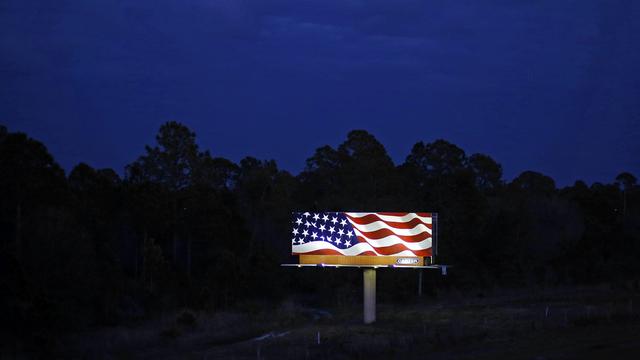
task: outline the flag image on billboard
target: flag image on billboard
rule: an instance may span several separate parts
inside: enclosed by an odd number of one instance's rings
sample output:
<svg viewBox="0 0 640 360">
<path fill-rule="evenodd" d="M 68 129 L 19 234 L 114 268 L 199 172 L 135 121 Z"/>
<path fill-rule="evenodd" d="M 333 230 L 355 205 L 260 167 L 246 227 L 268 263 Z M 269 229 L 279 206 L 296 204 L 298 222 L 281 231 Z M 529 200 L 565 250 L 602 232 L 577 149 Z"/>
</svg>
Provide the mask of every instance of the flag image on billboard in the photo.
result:
<svg viewBox="0 0 640 360">
<path fill-rule="evenodd" d="M 437 217 L 434 213 L 416 212 L 293 212 L 292 217 L 292 254 L 301 256 L 314 255 L 349 257 L 390 257 L 399 258 L 395 263 L 410 262 L 409 258 L 421 258 L 433 256 L 433 246 L 436 233 L 435 229 Z"/>
</svg>

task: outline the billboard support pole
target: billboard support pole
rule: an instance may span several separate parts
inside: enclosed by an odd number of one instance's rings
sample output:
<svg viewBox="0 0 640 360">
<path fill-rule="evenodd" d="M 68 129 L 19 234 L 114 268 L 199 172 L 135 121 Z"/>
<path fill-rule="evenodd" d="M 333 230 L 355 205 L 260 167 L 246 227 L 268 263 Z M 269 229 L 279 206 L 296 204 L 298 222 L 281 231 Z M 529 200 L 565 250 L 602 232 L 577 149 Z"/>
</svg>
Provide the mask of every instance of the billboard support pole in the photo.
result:
<svg viewBox="0 0 640 360">
<path fill-rule="evenodd" d="M 370 324 L 376 321 L 376 272 L 375 268 L 366 268 L 363 270 L 364 292 L 364 324 Z"/>
</svg>

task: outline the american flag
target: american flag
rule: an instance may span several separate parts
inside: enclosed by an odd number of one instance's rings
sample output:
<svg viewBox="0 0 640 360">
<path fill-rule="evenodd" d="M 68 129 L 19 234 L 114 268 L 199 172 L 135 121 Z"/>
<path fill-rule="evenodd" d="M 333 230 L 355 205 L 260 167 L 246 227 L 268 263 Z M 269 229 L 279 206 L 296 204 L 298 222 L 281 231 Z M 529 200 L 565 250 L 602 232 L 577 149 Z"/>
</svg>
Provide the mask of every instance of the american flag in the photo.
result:
<svg viewBox="0 0 640 360">
<path fill-rule="evenodd" d="M 292 222 L 292 255 L 335 255 L 358 256 L 432 256 L 433 215 L 429 213 L 371 212 L 294 212 Z"/>
</svg>

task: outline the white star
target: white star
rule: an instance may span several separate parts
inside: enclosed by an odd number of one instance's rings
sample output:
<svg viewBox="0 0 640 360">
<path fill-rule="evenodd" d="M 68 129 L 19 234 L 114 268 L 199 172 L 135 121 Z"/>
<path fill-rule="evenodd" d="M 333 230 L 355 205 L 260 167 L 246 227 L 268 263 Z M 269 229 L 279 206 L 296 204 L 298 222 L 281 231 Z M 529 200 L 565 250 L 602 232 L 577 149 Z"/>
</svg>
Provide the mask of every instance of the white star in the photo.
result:
<svg viewBox="0 0 640 360">
<path fill-rule="evenodd" d="M 340 225 L 343 226 L 345 226 L 347 222 L 345 221 L 347 220 L 343 219 L 340 221 Z"/>
<path fill-rule="evenodd" d="M 325 237 L 324 236 L 320 236 L 320 239 L 324 241 L 325 239 Z"/>
<path fill-rule="evenodd" d="M 317 221 L 320 217 L 317 213 L 313 215 L 313 219 Z"/>
<path fill-rule="evenodd" d="M 332 242 L 332 238 L 329 236 L 327 236 L 326 239 L 328 242 Z"/>
<path fill-rule="evenodd" d="M 324 225 L 320 225 L 319 230 L 323 231 L 326 230 L 325 226 Z"/>
<path fill-rule="evenodd" d="M 311 236 L 314 240 L 318 237 L 317 233 L 315 232 L 313 232 Z"/>
<path fill-rule="evenodd" d="M 308 217 L 310 216 L 310 213 L 309 212 L 305 212 L 304 214 L 303 212 L 303 216 Z"/>
<path fill-rule="evenodd" d="M 300 244 L 304 244 L 304 239 L 303 238 L 299 238 L 298 243 Z"/>
<path fill-rule="evenodd" d="M 329 216 L 325 214 L 324 214 L 322 218 L 323 222 L 324 220 L 325 222 L 329 220 Z"/>
<path fill-rule="evenodd" d="M 338 233 L 340 236 L 344 235 L 344 233 L 343 229 L 339 229 L 338 232 Z"/>
<path fill-rule="evenodd" d="M 341 244 L 341 242 L 340 238 L 337 238 L 335 242 L 337 244 Z"/>
<path fill-rule="evenodd" d="M 346 240 L 345 243 L 346 246 L 349 247 L 351 246 L 351 244 L 350 240 Z"/>
<path fill-rule="evenodd" d="M 298 235 L 299 231 L 298 233 L 298 229 L 294 228 L 292 232 L 294 236 L 295 235 Z"/>
<path fill-rule="evenodd" d="M 315 222 L 310 224 L 315 228 L 317 228 L 317 223 Z"/>
<path fill-rule="evenodd" d="M 335 231 L 334 227 L 330 227 L 328 231 L 329 231 L 332 235 Z"/>
<path fill-rule="evenodd" d="M 308 227 L 312 225 L 307 221 L 306 221 L 304 225 L 305 226 L 308 228 Z"/>
<path fill-rule="evenodd" d="M 296 243 L 296 238 L 293 238 L 292 241 L 292 245 L 295 245 Z"/>
<path fill-rule="evenodd" d="M 297 225 L 301 225 L 302 223 L 302 222 L 301 218 L 297 218 L 295 222 L 296 222 Z"/>
<path fill-rule="evenodd" d="M 353 235 L 353 232 L 351 231 L 350 230 L 347 234 L 347 235 L 350 239 Z"/>
<path fill-rule="evenodd" d="M 338 222 L 337 217 L 333 217 L 331 221 L 334 225 Z"/>
<path fill-rule="evenodd" d="M 302 233 L 302 235 L 306 237 L 307 235 L 308 237 L 308 233 L 309 234 L 307 230 L 305 229 Z"/>
</svg>

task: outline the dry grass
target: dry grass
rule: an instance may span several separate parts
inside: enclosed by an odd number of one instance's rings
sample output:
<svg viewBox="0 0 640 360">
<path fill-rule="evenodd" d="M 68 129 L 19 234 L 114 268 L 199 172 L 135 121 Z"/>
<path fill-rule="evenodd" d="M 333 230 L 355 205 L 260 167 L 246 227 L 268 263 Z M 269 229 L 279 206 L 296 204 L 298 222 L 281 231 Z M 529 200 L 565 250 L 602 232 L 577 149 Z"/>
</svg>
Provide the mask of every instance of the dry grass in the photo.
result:
<svg viewBox="0 0 640 360">
<path fill-rule="evenodd" d="M 236 311 L 209 313 L 180 311 L 137 326 L 103 329 L 67 338 L 66 344 L 74 357 L 90 359 L 209 359 L 224 358 L 247 359 L 329 359 L 422 358 L 425 353 L 448 358 L 447 354 L 457 358 L 506 358 L 520 347 L 528 354 L 537 354 L 547 348 L 557 352 L 571 352 L 572 337 L 594 342 L 592 335 L 604 329 L 620 338 L 626 347 L 629 328 L 638 328 L 640 324 L 639 312 L 632 303 L 640 304 L 639 294 L 600 287 L 486 294 L 481 299 L 445 294 L 440 298 L 407 305 L 379 304 L 378 321 L 372 326 L 361 325 L 361 306 L 344 306 L 326 311 L 303 306 L 291 300 L 274 307 L 253 304 Z"/>
</svg>

